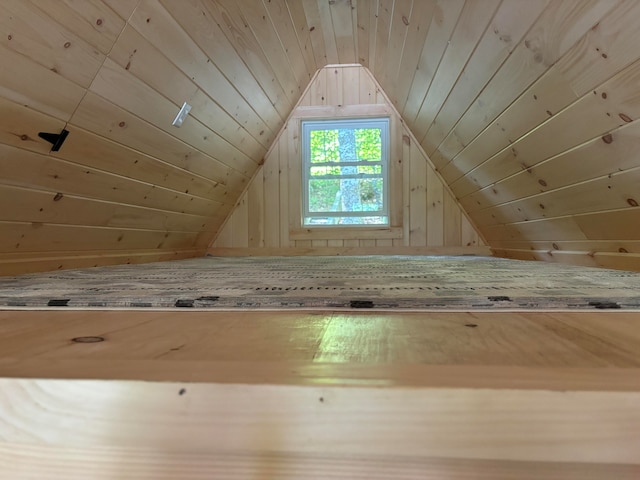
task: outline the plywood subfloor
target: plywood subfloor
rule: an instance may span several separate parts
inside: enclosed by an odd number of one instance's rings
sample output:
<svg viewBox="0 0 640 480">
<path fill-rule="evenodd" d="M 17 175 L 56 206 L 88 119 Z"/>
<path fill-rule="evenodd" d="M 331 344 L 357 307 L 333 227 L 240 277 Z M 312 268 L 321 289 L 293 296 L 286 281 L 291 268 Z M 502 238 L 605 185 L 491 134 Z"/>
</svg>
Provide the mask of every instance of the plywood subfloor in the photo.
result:
<svg viewBox="0 0 640 480">
<path fill-rule="evenodd" d="M 177 307 L 214 309 L 339 309 L 370 308 L 386 310 L 414 310 L 591 309 L 606 307 L 640 310 L 640 273 L 536 262 L 528 262 L 487 257 L 362 256 L 358 257 L 210 257 L 143 265 L 109 267 L 34 274 L 0 279 L 0 306 L 35 308 L 59 307 L 92 308 L 173 308 Z"/>
</svg>

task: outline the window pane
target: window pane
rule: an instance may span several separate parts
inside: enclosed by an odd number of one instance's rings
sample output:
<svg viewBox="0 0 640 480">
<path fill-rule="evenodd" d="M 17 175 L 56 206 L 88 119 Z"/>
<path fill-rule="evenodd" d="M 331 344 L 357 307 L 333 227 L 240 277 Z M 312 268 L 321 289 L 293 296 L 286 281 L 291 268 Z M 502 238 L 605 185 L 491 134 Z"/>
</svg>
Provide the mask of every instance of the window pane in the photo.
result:
<svg viewBox="0 0 640 480">
<path fill-rule="evenodd" d="M 309 184 L 309 213 L 334 212 L 365 212 L 370 211 L 374 212 L 383 210 L 383 178 L 367 178 L 363 179 L 310 179 Z"/>
<path fill-rule="evenodd" d="M 336 162 L 340 161 L 339 155 L 338 130 L 312 130 L 310 133 L 310 155 L 311 163 Z"/>
<path fill-rule="evenodd" d="M 331 212 L 338 211 L 340 202 L 340 196 L 338 192 L 340 191 L 340 180 L 309 180 L 309 212 Z"/>
<path fill-rule="evenodd" d="M 313 176 L 320 176 L 330 174 L 333 169 L 329 167 L 311 167 L 310 170 L 310 175 Z"/>
<path fill-rule="evenodd" d="M 368 160 L 379 161 L 382 157 L 382 147 L 381 130 L 377 128 L 370 128 L 368 129 L 355 129 L 355 133 L 357 153 L 358 160 Z"/>
<path fill-rule="evenodd" d="M 382 166 L 380 165 L 363 165 L 357 167 L 357 172 L 360 174 L 375 174 L 380 175 L 382 172 Z"/>
<path fill-rule="evenodd" d="M 345 129 L 325 130 L 310 130 L 310 158 L 312 163 L 367 160 L 370 161 L 380 161 L 382 157 L 382 149 L 381 130 L 377 128 L 360 129 L 346 128 Z"/>
<path fill-rule="evenodd" d="M 362 207 L 360 211 L 379 211 L 383 209 L 383 178 L 366 178 L 364 179 L 358 179 L 359 195 Z"/>
</svg>

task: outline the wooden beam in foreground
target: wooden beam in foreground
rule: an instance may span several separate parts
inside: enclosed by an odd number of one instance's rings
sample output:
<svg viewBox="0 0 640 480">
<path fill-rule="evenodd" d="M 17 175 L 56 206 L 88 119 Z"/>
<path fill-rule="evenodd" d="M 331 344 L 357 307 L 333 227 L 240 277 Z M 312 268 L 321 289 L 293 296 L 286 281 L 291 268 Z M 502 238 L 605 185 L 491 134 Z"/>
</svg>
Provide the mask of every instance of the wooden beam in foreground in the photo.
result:
<svg viewBox="0 0 640 480">
<path fill-rule="evenodd" d="M 640 475 L 640 392 L 637 368 L 626 373 L 615 368 L 604 392 L 579 382 L 553 380 L 553 368 L 534 372 L 533 388 L 507 387 L 509 379 L 517 379 L 518 370 L 500 369 L 494 376 L 498 388 L 490 388 L 491 380 L 478 389 L 478 370 L 471 368 L 466 374 L 472 388 L 463 386 L 464 371 L 457 371 L 457 387 L 439 387 L 447 367 L 431 367 L 440 380 L 427 387 L 429 376 L 415 379 L 424 386 L 402 386 L 358 385 L 355 378 L 332 386 L 326 380 L 315 386 L 309 377 L 300 385 L 188 383 L 131 381 L 0 379 L 0 469 L 7 478 L 175 478 L 188 479 L 211 478 L 439 478 L 465 479 L 474 478 L 600 478 L 633 479 Z M 545 372 L 551 377 L 547 388 L 543 388 Z"/>
<path fill-rule="evenodd" d="M 640 314 L 631 312 L 512 313 L 508 312 L 391 314 L 276 312 L 163 312 L 100 311 L 4 312 L 0 315 L 0 479 L 259 479 L 526 479 L 640 479 L 640 367 L 636 327 Z M 73 342 L 82 336 L 105 339 L 95 343 Z"/>
</svg>

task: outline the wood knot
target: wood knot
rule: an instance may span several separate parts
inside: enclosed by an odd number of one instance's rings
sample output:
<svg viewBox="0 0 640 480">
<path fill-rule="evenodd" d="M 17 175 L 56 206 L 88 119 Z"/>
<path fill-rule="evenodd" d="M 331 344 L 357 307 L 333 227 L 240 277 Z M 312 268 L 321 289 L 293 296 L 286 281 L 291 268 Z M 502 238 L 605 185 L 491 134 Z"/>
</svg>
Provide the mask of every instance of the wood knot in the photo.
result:
<svg viewBox="0 0 640 480">
<path fill-rule="evenodd" d="M 546 181 L 542 179 L 538 180 L 538 182 L 541 186 L 546 187 L 547 185 Z"/>
<path fill-rule="evenodd" d="M 124 121 L 120 121 L 118 125 L 122 128 L 126 126 L 126 123 Z"/>
<path fill-rule="evenodd" d="M 61 193 L 56 193 L 55 197 L 54 195 L 53 201 L 57 201 L 56 202 L 62 199 L 64 195 Z"/>
<path fill-rule="evenodd" d="M 621 253 L 629 253 L 627 249 L 621 247 L 621 248 L 618 249 L 618 252 Z"/>
<path fill-rule="evenodd" d="M 628 123 L 632 122 L 632 119 L 627 115 L 623 113 L 618 113 L 619 117 L 625 122 Z"/>
<path fill-rule="evenodd" d="M 402 16 L 402 20 L 405 25 L 407 26 L 409 25 L 409 21 L 406 16 Z"/>
<path fill-rule="evenodd" d="M 70 42 L 66 42 L 64 45 L 64 47 L 65 49 L 70 47 L 71 45 L 71 43 Z"/>
<path fill-rule="evenodd" d="M 603 99 L 607 99 L 607 94 L 606 92 L 602 92 L 601 96 Z"/>
<path fill-rule="evenodd" d="M 612 134 L 607 134 L 603 136 L 602 135 L 602 139 L 606 144 L 610 144 L 614 141 L 613 140 Z"/>
<path fill-rule="evenodd" d="M 72 342 L 77 343 L 99 343 L 105 341 L 105 338 L 100 336 L 83 336 L 81 337 L 76 337 L 71 339 Z"/>
<path fill-rule="evenodd" d="M 559 250 L 559 246 L 555 243 L 552 243 L 552 245 L 553 249 L 558 250 Z"/>
<path fill-rule="evenodd" d="M 103 20 L 99 18 L 99 19 L 96 20 L 96 24 L 99 26 L 101 26 L 103 24 Z"/>
<path fill-rule="evenodd" d="M 632 198 L 628 198 L 627 201 L 628 204 L 633 207 L 637 207 L 638 206 L 638 202 L 634 199 Z"/>
</svg>

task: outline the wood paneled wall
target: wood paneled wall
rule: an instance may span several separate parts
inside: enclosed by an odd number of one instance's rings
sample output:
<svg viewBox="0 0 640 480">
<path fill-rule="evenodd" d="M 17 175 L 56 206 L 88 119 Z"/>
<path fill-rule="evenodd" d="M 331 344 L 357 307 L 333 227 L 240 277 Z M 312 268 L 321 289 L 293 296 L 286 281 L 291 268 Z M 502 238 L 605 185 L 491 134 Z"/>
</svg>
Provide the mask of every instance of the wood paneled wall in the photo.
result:
<svg viewBox="0 0 640 480">
<path fill-rule="evenodd" d="M 294 110 L 287 124 L 222 230 L 209 251 L 214 254 L 252 254 L 261 255 L 284 254 L 374 254 L 429 253 L 487 253 L 483 243 L 455 200 L 434 170 L 414 138 L 366 68 L 359 66 L 331 66 L 320 70 Z M 300 120 L 306 118 L 358 117 L 367 115 L 382 115 L 390 117 L 390 228 L 332 228 L 326 227 L 311 229 L 301 227 L 301 183 Z"/>
<path fill-rule="evenodd" d="M 4 0 L 0 5 L 0 134 L 0 193 L 5 201 L 0 218 L 0 273 L 196 255 L 203 253 L 246 188 L 314 73 L 328 64 L 361 64 L 370 70 L 438 172 L 498 255 L 640 269 L 640 194 L 638 187 L 637 119 L 640 115 L 636 92 L 640 68 L 640 4 L 635 0 L 164 0 Z M 62 150 L 54 155 L 36 133 L 66 128 L 71 132 Z M 185 100 L 194 106 L 181 130 L 169 125 Z"/>
<path fill-rule="evenodd" d="M 640 113 L 637 97 L 640 65 L 637 47 L 640 37 L 634 27 L 640 19 L 640 5 L 636 2 L 566 2 L 549 2 L 536 20 L 536 15 L 526 16 L 529 30 L 501 63 L 497 63 L 472 103 L 463 105 L 465 112 L 443 128 L 436 116 L 421 142 L 462 204 L 484 234 L 497 254 L 513 258 L 538 259 L 640 270 L 640 209 L 636 208 L 640 194 L 638 169 L 640 165 L 634 120 Z M 512 30 L 497 26 L 498 13 L 508 5 L 503 2 L 489 25 L 489 37 L 495 31 L 515 37 Z M 469 76 L 463 70 L 449 97 L 457 99 L 457 89 Z M 482 45 L 481 39 L 466 68 L 470 72 L 472 63 Z M 423 131 L 416 127 L 419 139 Z"/>
<path fill-rule="evenodd" d="M 303 2 L 309 26 L 316 62 L 358 62 L 370 69 L 436 167 L 497 254 L 517 258 L 536 259 L 640 270 L 640 188 L 637 122 L 640 112 L 637 98 L 640 63 L 640 4 L 633 0 L 449 0 L 429 1 L 407 0 L 341 1 L 307 0 Z"/>
<path fill-rule="evenodd" d="M 284 2 L 113 0 L 8 0 L 0 3 L 0 184 L 0 275 L 74 267 L 172 259 L 201 255 L 237 201 L 317 67 L 311 60 L 311 49 L 299 42 L 290 19 L 290 37 L 280 36 L 296 45 L 281 45 L 276 28 L 283 29 L 288 10 Z M 65 127 L 70 133 L 60 152 L 50 152 L 51 145 L 37 136 L 39 132 L 59 133 Z M 181 129 L 170 125 L 185 100 L 194 107 Z"/>
</svg>

